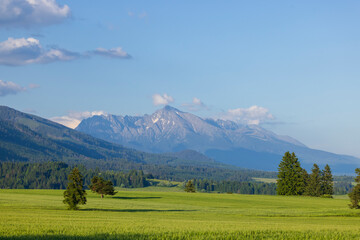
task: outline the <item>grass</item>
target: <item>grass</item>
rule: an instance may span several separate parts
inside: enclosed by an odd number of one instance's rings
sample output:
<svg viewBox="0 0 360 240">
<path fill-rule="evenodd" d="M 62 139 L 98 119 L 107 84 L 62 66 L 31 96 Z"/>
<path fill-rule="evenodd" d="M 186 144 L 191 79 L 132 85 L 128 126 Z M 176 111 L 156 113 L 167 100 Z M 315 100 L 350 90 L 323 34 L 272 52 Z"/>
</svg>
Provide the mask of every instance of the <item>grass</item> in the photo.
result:
<svg viewBox="0 0 360 240">
<path fill-rule="evenodd" d="M 149 186 L 142 188 L 123 188 L 115 187 L 116 191 L 132 191 L 151 192 L 179 192 L 183 193 L 184 192 L 184 188 L 182 187 L 183 183 L 181 182 L 172 181 L 153 179 L 148 179 L 148 180 L 151 184 L 151 186 Z"/>
<path fill-rule="evenodd" d="M 115 196 L 102 199 L 98 195 L 88 192 L 88 202 L 78 211 L 68 211 L 62 201 L 62 190 L 0 190 L 0 239 L 133 239 L 360 239 L 360 212 L 347 207 L 349 200 L 345 198 L 328 199 L 305 197 L 266 196 L 254 195 L 220 194 L 169 192 L 156 192 L 154 188 L 149 191 L 121 191 Z"/>
<path fill-rule="evenodd" d="M 174 187 L 163 187 L 151 186 L 147 186 L 149 187 L 139 188 L 116 188 L 115 187 L 116 191 L 135 192 L 171 192 L 179 192 L 183 193 L 184 191 L 184 189 L 176 186 Z"/>
<path fill-rule="evenodd" d="M 255 178 L 255 177 L 252 179 L 258 182 L 267 183 L 276 183 L 277 181 L 277 179 L 275 178 Z"/>
</svg>

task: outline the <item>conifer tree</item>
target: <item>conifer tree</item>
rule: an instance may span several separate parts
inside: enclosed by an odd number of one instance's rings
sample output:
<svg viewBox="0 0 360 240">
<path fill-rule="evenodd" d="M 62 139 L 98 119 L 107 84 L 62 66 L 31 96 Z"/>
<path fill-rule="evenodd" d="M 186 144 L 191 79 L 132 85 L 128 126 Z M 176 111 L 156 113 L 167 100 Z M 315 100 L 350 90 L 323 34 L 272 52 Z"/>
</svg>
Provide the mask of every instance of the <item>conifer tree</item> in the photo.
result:
<svg viewBox="0 0 360 240">
<path fill-rule="evenodd" d="M 68 209 L 71 210 L 77 210 L 78 208 L 77 204 L 86 204 L 86 193 L 84 189 L 83 191 L 83 178 L 78 168 L 76 166 L 71 172 L 68 177 L 69 182 L 67 188 L 64 192 L 64 198 L 63 202 L 64 204 L 68 204 Z"/>
<path fill-rule="evenodd" d="M 304 171 L 301 167 L 297 157 L 296 157 L 295 153 L 290 154 L 290 152 L 286 152 L 283 157 L 282 161 L 280 162 L 278 170 L 277 189 L 277 195 L 301 195 L 304 191 L 305 184 L 304 179 Z"/>
<path fill-rule="evenodd" d="M 322 183 L 321 178 L 322 174 L 317 164 L 314 164 L 312 169 L 312 173 L 309 176 L 306 189 L 305 192 L 305 194 L 310 196 L 314 196 L 318 197 L 322 195 Z"/>
<path fill-rule="evenodd" d="M 118 192 L 115 192 L 113 185 L 114 184 L 110 181 L 107 181 L 100 177 L 96 176 L 94 176 L 91 180 L 91 184 L 89 187 L 92 192 L 97 192 L 95 193 L 101 194 L 101 198 L 105 197 L 103 196 L 106 195 L 114 195 Z"/>
<path fill-rule="evenodd" d="M 358 209 L 360 208 L 359 204 L 360 200 L 360 168 L 356 168 L 355 171 L 357 175 L 355 179 L 355 181 L 357 184 L 348 195 L 350 199 L 351 203 L 350 205 L 349 203 L 349 207 L 353 209 Z"/>
<path fill-rule="evenodd" d="M 333 183 L 333 178 L 331 170 L 329 165 L 327 164 L 322 172 L 322 194 L 325 195 L 332 195 L 334 194 Z"/>
<path fill-rule="evenodd" d="M 186 183 L 185 187 L 185 191 L 188 192 L 194 193 L 195 192 L 195 188 L 194 184 L 192 180 L 190 180 Z"/>
<path fill-rule="evenodd" d="M 305 169 L 302 169 L 302 175 L 303 183 L 303 187 L 304 189 L 303 194 L 305 194 L 307 186 L 308 186 L 309 179 L 309 175 Z"/>
</svg>

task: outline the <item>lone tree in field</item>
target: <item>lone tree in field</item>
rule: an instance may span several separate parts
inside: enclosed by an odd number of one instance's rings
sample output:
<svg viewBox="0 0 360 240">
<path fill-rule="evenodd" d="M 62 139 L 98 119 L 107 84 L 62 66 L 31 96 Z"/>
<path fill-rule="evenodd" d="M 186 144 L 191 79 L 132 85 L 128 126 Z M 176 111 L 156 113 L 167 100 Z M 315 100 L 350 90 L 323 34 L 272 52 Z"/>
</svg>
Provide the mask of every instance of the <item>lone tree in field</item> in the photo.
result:
<svg viewBox="0 0 360 240">
<path fill-rule="evenodd" d="M 309 196 L 314 196 L 318 197 L 322 195 L 323 195 L 322 188 L 322 173 L 319 168 L 320 167 L 316 164 L 314 164 L 312 169 L 312 173 L 309 175 L 306 188 L 305 190 L 305 194 Z"/>
<path fill-rule="evenodd" d="M 91 180 L 91 184 L 89 187 L 92 192 L 97 192 L 95 193 L 101 194 L 101 198 L 105 197 L 103 196 L 106 195 L 114 195 L 118 192 L 115 192 L 113 185 L 114 184 L 110 181 L 111 180 L 107 181 L 100 177 L 96 176 L 94 176 Z"/>
<path fill-rule="evenodd" d="M 69 182 L 67 188 L 64 192 L 64 198 L 63 202 L 64 204 L 68 204 L 68 209 L 71 210 L 77 210 L 78 208 L 77 204 L 86 204 L 86 193 L 84 189 L 83 191 L 83 178 L 78 168 L 75 167 L 71 172 L 68 177 Z"/>
<path fill-rule="evenodd" d="M 332 195 L 334 194 L 333 185 L 333 178 L 331 170 L 329 165 L 327 164 L 322 172 L 321 183 L 322 181 L 322 194 L 325 195 Z"/>
<path fill-rule="evenodd" d="M 357 184 L 353 189 L 348 195 L 351 201 L 351 204 L 349 204 L 349 207 L 353 209 L 353 208 L 358 209 L 360 208 L 359 204 L 360 200 L 360 168 L 356 168 L 355 171 L 357 175 L 355 179 L 355 181 Z"/>
<path fill-rule="evenodd" d="M 304 191 L 305 184 L 304 175 L 305 170 L 301 168 L 300 163 L 294 152 L 291 155 L 290 152 L 286 152 L 283 157 L 279 165 L 278 171 L 277 188 L 277 195 L 301 195 Z"/>
<path fill-rule="evenodd" d="M 190 180 L 186 183 L 184 191 L 185 190 L 186 192 L 190 192 L 192 193 L 196 192 L 195 189 L 195 188 L 194 184 L 192 180 Z"/>
</svg>

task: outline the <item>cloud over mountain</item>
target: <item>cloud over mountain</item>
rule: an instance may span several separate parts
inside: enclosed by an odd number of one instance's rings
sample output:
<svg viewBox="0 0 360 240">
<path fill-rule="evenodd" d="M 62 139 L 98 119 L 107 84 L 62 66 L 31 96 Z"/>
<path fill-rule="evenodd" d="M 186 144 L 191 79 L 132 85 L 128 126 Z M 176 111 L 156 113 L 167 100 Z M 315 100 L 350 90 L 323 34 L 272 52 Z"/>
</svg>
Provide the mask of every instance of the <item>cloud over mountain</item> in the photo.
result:
<svg viewBox="0 0 360 240">
<path fill-rule="evenodd" d="M 249 124 L 258 125 L 265 122 L 275 119 L 273 115 L 270 113 L 268 109 L 254 105 L 248 108 L 244 108 L 230 109 L 219 117 L 220 119 L 229 120 L 239 123 L 245 124 Z"/>
<path fill-rule="evenodd" d="M 174 98 L 165 93 L 166 94 L 161 95 L 159 94 L 155 94 L 152 96 L 153 102 L 153 103 L 155 106 L 162 105 L 166 105 L 170 103 L 174 102 Z"/>
<path fill-rule="evenodd" d="M 55 122 L 56 122 L 73 129 L 77 127 L 82 120 L 93 116 L 100 115 L 105 115 L 107 114 L 103 111 L 95 111 L 89 112 L 91 111 L 86 111 L 84 112 L 69 112 L 69 114 L 65 116 L 53 117 L 49 119 Z"/>
<path fill-rule="evenodd" d="M 50 25 L 62 22 L 64 20 L 70 17 L 71 14 L 70 9 L 67 5 L 62 6 L 58 5 L 55 0 L 2 0 L 0 3 L 0 27 L 30 27 L 42 25 Z"/>
<path fill-rule="evenodd" d="M 207 105 L 206 105 L 198 98 L 194 97 L 191 103 L 186 103 L 181 105 L 184 107 L 188 109 L 187 110 L 194 112 L 202 110 L 207 110 L 209 109 Z"/>
</svg>

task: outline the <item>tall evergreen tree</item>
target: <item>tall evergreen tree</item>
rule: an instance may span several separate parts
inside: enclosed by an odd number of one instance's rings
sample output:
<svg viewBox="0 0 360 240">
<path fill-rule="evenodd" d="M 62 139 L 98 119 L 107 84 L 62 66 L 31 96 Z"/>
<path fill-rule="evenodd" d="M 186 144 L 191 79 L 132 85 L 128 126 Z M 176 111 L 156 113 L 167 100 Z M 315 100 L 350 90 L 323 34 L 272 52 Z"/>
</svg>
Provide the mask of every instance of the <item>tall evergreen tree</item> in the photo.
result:
<svg viewBox="0 0 360 240">
<path fill-rule="evenodd" d="M 277 195 L 301 195 L 304 191 L 305 184 L 304 179 L 304 171 L 301 167 L 297 157 L 296 157 L 295 153 L 290 154 L 290 152 L 286 152 L 283 157 L 282 161 L 280 162 L 278 170 L 277 189 Z"/>
<path fill-rule="evenodd" d="M 305 192 L 306 195 L 312 196 L 316 196 L 318 197 L 322 195 L 322 174 L 317 164 L 314 164 L 312 169 L 312 173 L 309 176 Z"/>
<path fill-rule="evenodd" d="M 357 184 L 348 195 L 350 199 L 351 203 L 350 205 L 349 203 L 349 207 L 353 209 L 353 208 L 358 209 L 360 208 L 359 204 L 360 200 L 360 168 L 356 168 L 355 171 L 357 175 L 355 179 L 355 181 Z"/>
<path fill-rule="evenodd" d="M 327 195 L 333 195 L 334 193 L 334 189 L 333 176 L 329 165 L 327 164 L 322 172 L 322 194 Z"/>
<path fill-rule="evenodd" d="M 302 171 L 303 185 L 304 189 L 303 194 L 305 194 L 307 186 L 308 186 L 309 179 L 309 175 L 305 169 L 302 169 Z"/>
<path fill-rule="evenodd" d="M 78 168 L 75 167 L 71 172 L 68 177 L 69 182 L 67 188 L 64 192 L 64 198 L 63 202 L 64 204 L 68 204 L 68 209 L 73 210 L 77 210 L 78 208 L 77 204 L 86 204 L 86 193 L 84 189 L 83 191 L 83 178 Z"/>
</svg>

